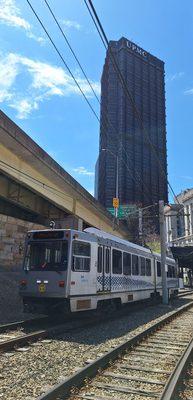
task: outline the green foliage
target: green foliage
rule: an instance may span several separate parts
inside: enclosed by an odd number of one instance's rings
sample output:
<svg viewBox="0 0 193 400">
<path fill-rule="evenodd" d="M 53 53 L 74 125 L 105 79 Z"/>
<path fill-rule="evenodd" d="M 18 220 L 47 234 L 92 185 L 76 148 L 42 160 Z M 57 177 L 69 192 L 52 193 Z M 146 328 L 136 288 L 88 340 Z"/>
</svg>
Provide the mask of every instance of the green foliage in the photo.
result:
<svg viewBox="0 0 193 400">
<path fill-rule="evenodd" d="M 152 251 L 157 253 L 161 253 L 160 242 L 159 240 L 152 240 L 154 241 L 147 242 L 147 244 Z"/>
</svg>

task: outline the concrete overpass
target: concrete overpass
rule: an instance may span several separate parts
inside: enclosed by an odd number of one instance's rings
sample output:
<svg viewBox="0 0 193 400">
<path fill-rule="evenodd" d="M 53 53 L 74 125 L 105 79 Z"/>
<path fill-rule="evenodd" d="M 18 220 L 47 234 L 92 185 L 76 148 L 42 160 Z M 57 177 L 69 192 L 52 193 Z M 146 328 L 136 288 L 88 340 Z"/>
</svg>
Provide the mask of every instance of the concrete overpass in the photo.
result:
<svg viewBox="0 0 193 400">
<path fill-rule="evenodd" d="M 55 219 L 63 227 L 68 218 L 73 217 L 77 218 L 79 227 L 83 221 L 83 226 L 93 226 L 111 233 L 123 238 L 128 238 L 128 232 L 126 228 L 123 224 L 114 224 L 113 218 L 110 213 L 56 162 L 22 130 L 0 110 L 0 213 L 40 224 L 47 225 L 51 219 Z"/>
</svg>

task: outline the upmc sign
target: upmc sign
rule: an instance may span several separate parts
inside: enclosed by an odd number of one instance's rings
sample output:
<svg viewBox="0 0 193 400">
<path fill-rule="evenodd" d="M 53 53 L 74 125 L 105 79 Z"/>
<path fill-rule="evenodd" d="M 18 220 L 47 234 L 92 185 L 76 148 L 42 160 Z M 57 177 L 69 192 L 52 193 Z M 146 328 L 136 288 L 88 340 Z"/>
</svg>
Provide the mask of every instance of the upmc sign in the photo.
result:
<svg viewBox="0 0 193 400">
<path fill-rule="evenodd" d="M 142 49 L 131 42 L 129 41 L 127 41 L 127 47 L 131 49 L 133 51 L 143 56 L 144 57 L 148 56 L 147 55 L 147 53 Z"/>
</svg>

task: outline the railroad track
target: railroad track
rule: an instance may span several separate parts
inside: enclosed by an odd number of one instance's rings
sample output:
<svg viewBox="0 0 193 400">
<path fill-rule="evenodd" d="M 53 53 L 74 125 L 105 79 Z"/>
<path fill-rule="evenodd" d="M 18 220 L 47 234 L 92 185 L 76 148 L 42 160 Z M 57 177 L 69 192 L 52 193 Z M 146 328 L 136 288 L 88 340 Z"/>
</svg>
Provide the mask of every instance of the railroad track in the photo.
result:
<svg viewBox="0 0 193 400">
<path fill-rule="evenodd" d="M 137 400 L 142 400 L 155 399 L 164 400 L 169 399 L 168 395 L 166 391 L 172 379 L 173 373 L 175 376 L 176 367 L 181 361 L 191 343 L 193 331 L 193 301 L 187 305 L 183 306 L 149 328 L 118 346 L 78 371 L 78 372 L 54 387 L 46 393 L 38 398 L 38 400 L 59 400 L 63 399 L 82 400 L 122 400 L 128 399 Z"/>
<path fill-rule="evenodd" d="M 23 346 L 28 345 L 36 341 L 41 340 L 48 338 L 52 338 L 62 333 L 67 333 L 76 330 L 84 329 L 88 326 L 89 327 L 97 323 L 98 322 L 103 321 L 95 318 L 83 319 L 83 321 L 77 320 L 72 318 L 62 323 L 57 323 L 59 324 L 47 327 L 27 333 L 21 330 L 11 331 L 6 332 L 0 335 L 0 352 L 2 352 L 20 348 Z"/>
<path fill-rule="evenodd" d="M 14 330 L 27 328 L 36 324 L 36 325 L 46 321 L 49 318 L 46 316 L 43 316 L 39 317 L 30 319 L 22 320 L 0 325 L 0 333 L 4 333 L 5 332 Z"/>
<path fill-rule="evenodd" d="M 161 400 L 193 400 L 193 337 L 192 339 L 184 352 L 178 362 L 165 387 Z"/>
<path fill-rule="evenodd" d="M 70 332 L 76 329 L 83 329 L 109 320 L 113 320 L 118 318 L 146 307 L 153 305 L 149 302 L 144 302 L 140 303 L 135 303 L 132 308 L 126 307 L 114 312 L 114 316 L 110 314 L 108 317 L 103 313 L 100 315 L 91 315 L 87 316 L 87 314 L 81 315 L 80 314 L 76 315 L 69 316 L 62 321 L 55 320 L 51 320 L 47 317 L 42 317 L 34 319 L 24 321 L 20 321 L 5 325 L 0 325 L 0 352 L 8 351 L 23 346 L 28 345 L 33 342 L 44 339 L 56 336 L 57 334 Z M 38 325 L 42 325 L 42 330 Z"/>
<path fill-rule="evenodd" d="M 38 340 L 49 338 L 61 333 L 64 333 L 72 331 L 75 329 L 82 329 L 104 321 L 116 319 L 129 313 L 135 312 L 135 311 L 144 307 L 151 306 L 151 303 L 147 302 L 139 304 L 134 304 L 132 308 L 128 309 L 127 307 L 119 310 L 116 314 L 116 316 L 107 317 L 103 315 L 100 317 L 92 316 L 80 318 L 80 315 L 76 316 L 72 316 L 62 322 L 55 323 L 51 322 L 48 317 L 40 317 L 23 321 L 20 321 L 0 326 L 0 352 L 8 351 L 23 346 L 28 345 Z M 69 327 L 69 323 L 71 324 Z"/>
</svg>

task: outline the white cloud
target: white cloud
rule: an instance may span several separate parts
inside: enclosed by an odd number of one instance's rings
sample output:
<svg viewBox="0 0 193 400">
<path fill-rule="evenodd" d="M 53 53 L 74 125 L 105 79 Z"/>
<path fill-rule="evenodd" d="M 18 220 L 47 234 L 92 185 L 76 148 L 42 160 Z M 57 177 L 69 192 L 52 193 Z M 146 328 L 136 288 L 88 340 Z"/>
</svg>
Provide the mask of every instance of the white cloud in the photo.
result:
<svg viewBox="0 0 193 400">
<path fill-rule="evenodd" d="M 0 59 L 0 102 L 11 100 L 13 96 L 12 90 L 11 89 L 16 77 L 18 73 L 18 65 L 15 64 L 11 57 L 10 58 L 8 63 L 6 58 L 5 58 L 1 61 Z"/>
<path fill-rule="evenodd" d="M 6 25 L 18 28 L 24 29 L 28 37 L 33 39 L 41 43 L 45 42 L 44 38 L 40 36 L 37 36 L 32 32 L 33 28 L 29 22 L 21 16 L 21 14 L 20 10 L 16 4 L 16 0 L 0 0 L 0 23 L 6 24 Z"/>
<path fill-rule="evenodd" d="M 71 77 L 65 70 L 60 67 L 46 63 L 41 61 L 28 58 L 15 53 L 11 53 L 4 57 L 0 56 L 0 102 L 6 101 L 9 106 L 17 110 L 17 117 L 21 119 L 26 118 L 31 114 L 33 110 L 37 110 L 42 102 L 49 99 L 53 96 L 62 96 L 81 95 L 80 91 Z M 93 95 L 92 91 L 86 80 L 77 75 L 76 78 L 87 97 L 92 97 Z M 91 82 L 98 94 L 100 90 L 100 85 L 96 82 Z M 21 83 L 17 86 L 18 78 L 22 77 L 22 88 Z"/>
<path fill-rule="evenodd" d="M 193 88 L 191 89 L 189 89 L 185 91 L 184 92 L 185 95 L 193 95 Z"/>
<path fill-rule="evenodd" d="M 33 110 L 37 110 L 38 108 L 38 102 L 35 100 L 28 98 L 24 98 L 22 99 L 16 99 L 11 102 L 10 106 L 15 109 L 17 110 L 17 115 L 18 119 L 26 119 Z"/>
<path fill-rule="evenodd" d="M 166 82 L 170 82 L 181 78 L 184 74 L 184 72 L 177 72 L 177 73 L 170 75 L 166 77 Z"/>
<path fill-rule="evenodd" d="M 94 176 L 94 172 L 88 171 L 85 167 L 81 166 L 80 167 L 74 168 L 73 171 L 80 175 L 93 176 Z"/>
<path fill-rule="evenodd" d="M 0 21 L 10 26 L 13 26 L 23 28 L 26 30 L 29 30 L 30 28 L 30 24 L 25 19 L 20 16 L 20 11 L 16 5 L 15 1 L 13 0 L 1 0 L 0 3 Z"/>
<path fill-rule="evenodd" d="M 82 27 L 78 22 L 71 20 L 61 20 L 61 22 L 64 26 L 65 28 L 70 29 L 68 28 L 73 28 L 77 30 L 83 29 L 82 28 Z"/>
</svg>

